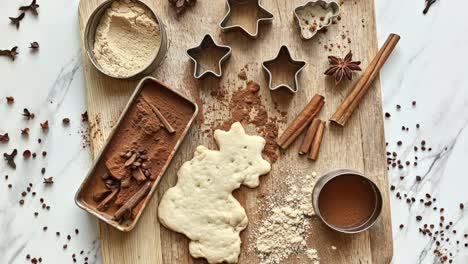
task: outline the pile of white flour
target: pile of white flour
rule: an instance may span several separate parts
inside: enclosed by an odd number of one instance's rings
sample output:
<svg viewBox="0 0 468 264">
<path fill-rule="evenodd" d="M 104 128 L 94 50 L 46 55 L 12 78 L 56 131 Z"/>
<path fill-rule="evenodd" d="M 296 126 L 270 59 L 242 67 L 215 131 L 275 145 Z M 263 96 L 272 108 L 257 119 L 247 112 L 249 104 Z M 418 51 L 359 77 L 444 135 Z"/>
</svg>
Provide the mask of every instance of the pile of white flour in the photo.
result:
<svg viewBox="0 0 468 264">
<path fill-rule="evenodd" d="M 113 76 L 120 77 L 127 77 L 135 74 L 139 72 L 149 65 L 159 49 L 160 43 L 160 28 L 153 15 L 150 10 L 140 3 L 129 0 L 116 0 L 112 4 L 106 11 L 102 17 L 96 30 L 94 47 L 93 52 L 98 63 L 105 72 Z"/>
<path fill-rule="evenodd" d="M 259 225 L 254 227 L 253 232 L 250 237 L 251 245 L 251 250 L 254 250 L 263 264 L 274 264 L 285 263 L 285 260 L 292 255 L 303 255 L 307 256 L 311 264 L 319 264 L 319 257 L 315 249 L 307 247 L 306 240 L 311 217 L 315 214 L 313 209 L 311 197 L 315 181 L 316 173 L 307 176 L 288 171 L 286 181 L 288 190 L 285 197 L 279 197 L 275 195 L 267 198 L 265 204 L 261 208 L 266 216 Z"/>
</svg>

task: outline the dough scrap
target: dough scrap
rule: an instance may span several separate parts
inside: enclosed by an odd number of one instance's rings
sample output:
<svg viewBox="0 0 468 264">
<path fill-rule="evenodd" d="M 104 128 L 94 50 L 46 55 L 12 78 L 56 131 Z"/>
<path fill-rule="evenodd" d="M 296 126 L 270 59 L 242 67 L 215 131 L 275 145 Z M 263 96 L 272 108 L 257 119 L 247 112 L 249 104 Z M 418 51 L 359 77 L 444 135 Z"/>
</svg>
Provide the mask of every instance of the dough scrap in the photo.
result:
<svg viewBox="0 0 468 264">
<path fill-rule="evenodd" d="M 196 258 L 201 257 L 206 258 L 209 263 L 220 263 L 224 261 L 230 263 L 237 263 L 240 252 L 241 241 L 239 236 L 240 232 L 247 227 L 248 219 L 244 209 L 236 199 L 232 196 L 232 192 L 243 184 L 251 188 L 257 187 L 259 183 L 259 176 L 268 173 L 271 169 L 271 164 L 262 158 L 262 151 L 265 145 L 265 141 L 262 137 L 247 135 L 240 123 L 236 122 L 231 127 L 230 131 L 215 130 L 214 137 L 220 150 L 210 150 L 203 146 L 198 146 L 192 160 L 185 162 L 178 171 L 178 182 L 163 195 L 158 210 L 159 220 L 166 227 L 177 232 L 185 234 L 190 240 L 189 249 L 192 256 Z"/>
</svg>

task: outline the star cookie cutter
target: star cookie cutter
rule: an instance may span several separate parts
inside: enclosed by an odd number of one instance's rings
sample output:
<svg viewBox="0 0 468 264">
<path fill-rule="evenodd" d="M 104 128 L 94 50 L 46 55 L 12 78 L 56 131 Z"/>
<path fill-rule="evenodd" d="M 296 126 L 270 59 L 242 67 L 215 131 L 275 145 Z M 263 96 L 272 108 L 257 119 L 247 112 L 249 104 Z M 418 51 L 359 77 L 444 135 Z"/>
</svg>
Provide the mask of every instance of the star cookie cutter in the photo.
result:
<svg viewBox="0 0 468 264">
<path fill-rule="evenodd" d="M 210 34 L 206 34 L 203 39 L 200 45 L 193 48 L 187 50 L 187 54 L 191 59 L 194 63 L 194 71 L 193 76 L 197 79 L 202 79 L 206 77 L 211 74 L 218 78 L 219 78 L 223 75 L 222 69 L 222 65 L 231 55 L 231 51 L 232 51 L 231 47 L 217 44 L 213 38 Z M 213 47 L 219 50 L 223 55 L 218 62 L 218 67 L 217 71 L 212 69 L 206 70 L 202 70 L 200 62 L 197 58 L 199 54 L 206 52 L 206 48 L 207 49 L 211 47 Z"/>
<path fill-rule="evenodd" d="M 298 7 L 294 10 L 294 14 L 300 30 L 302 39 L 308 40 L 315 36 L 318 31 L 331 25 L 335 17 L 338 17 L 340 10 L 339 5 L 335 2 L 328 2 L 321 0 L 316 0 L 314 1 L 310 1 L 303 5 Z"/>
<path fill-rule="evenodd" d="M 263 7 L 261 4 L 261 0 L 226 0 L 226 6 L 227 12 L 223 19 L 220 23 L 221 30 L 224 32 L 235 30 L 240 30 L 250 37 L 253 38 L 257 38 L 259 33 L 259 24 L 268 24 L 272 23 L 274 15 Z M 240 5 L 246 5 L 251 3 L 253 1 L 257 1 L 257 6 L 259 9 L 259 13 L 257 17 L 256 23 L 255 32 L 251 33 L 244 27 L 240 25 L 227 25 L 231 17 L 232 9 Z"/>
<path fill-rule="evenodd" d="M 293 93 L 297 93 L 299 89 L 298 80 L 298 76 L 299 74 L 305 66 L 307 62 L 300 60 L 294 60 L 291 55 L 290 51 L 286 45 L 282 45 L 276 57 L 270 60 L 264 61 L 262 64 L 263 69 L 268 73 L 269 81 L 269 90 L 274 91 L 281 88 L 285 88 L 289 90 Z M 282 56 L 286 56 L 288 61 L 290 65 L 296 67 L 293 83 L 293 88 L 287 84 L 282 83 L 272 88 L 272 72 L 268 67 L 273 65 L 282 64 L 278 61 Z"/>
</svg>

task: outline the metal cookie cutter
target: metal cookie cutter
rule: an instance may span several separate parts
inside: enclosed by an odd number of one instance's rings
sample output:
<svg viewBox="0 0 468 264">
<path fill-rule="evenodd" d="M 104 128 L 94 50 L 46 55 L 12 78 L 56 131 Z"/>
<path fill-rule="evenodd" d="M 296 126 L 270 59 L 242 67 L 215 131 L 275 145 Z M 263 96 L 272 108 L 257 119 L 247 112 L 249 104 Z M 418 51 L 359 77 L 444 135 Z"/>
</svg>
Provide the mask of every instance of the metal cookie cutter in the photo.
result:
<svg viewBox="0 0 468 264">
<path fill-rule="evenodd" d="M 308 1 L 305 5 L 297 7 L 294 11 L 295 16 L 300 29 L 302 39 L 308 40 L 312 38 L 319 30 L 328 26 L 332 23 L 333 19 L 338 16 L 340 11 L 339 6 L 336 2 L 328 2 L 321 0 L 317 0 L 313 1 Z"/>
<path fill-rule="evenodd" d="M 268 73 L 269 79 L 269 88 L 272 92 L 282 87 L 289 89 L 292 93 L 296 93 L 299 89 L 298 82 L 298 76 L 299 74 L 305 66 L 307 62 L 300 60 L 294 60 L 291 56 L 290 52 L 286 45 L 282 45 L 280 49 L 277 56 L 271 60 L 265 61 L 262 64 L 264 70 Z M 270 69 L 273 65 L 277 67 L 280 66 L 284 67 L 287 66 L 294 67 L 295 71 L 293 85 L 291 88 L 288 84 L 280 84 L 272 88 L 272 73 Z M 284 65 L 279 59 L 286 57 L 289 65 Z"/>
<path fill-rule="evenodd" d="M 273 14 L 264 8 L 261 4 L 261 0 L 226 0 L 226 4 L 227 12 L 220 24 L 221 29 L 224 33 L 233 30 L 240 30 L 252 38 L 258 38 L 259 24 L 268 24 L 272 23 L 273 18 Z M 255 32 L 251 33 L 244 27 L 240 25 L 227 25 L 231 17 L 232 9 L 235 9 L 237 7 L 250 4 L 253 1 L 257 1 L 256 5 L 258 10 Z"/>
<path fill-rule="evenodd" d="M 222 66 L 223 62 L 229 58 L 231 54 L 231 49 L 229 46 L 219 45 L 215 42 L 213 38 L 210 34 L 206 34 L 203 39 L 200 45 L 196 47 L 187 50 L 187 53 L 194 63 L 194 71 L 193 76 L 197 79 L 202 79 L 206 77 L 211 74 L 218 78 L 222 77 Z M 207 49 L 213 49 L 213 48 L 217 49 L 222 55 L 218 62 L 218 69 L 212 70 L 214 69 L 203 69 L 200 63 L 200 59 L 203 54 L 209 50 Z"/>
</svg>

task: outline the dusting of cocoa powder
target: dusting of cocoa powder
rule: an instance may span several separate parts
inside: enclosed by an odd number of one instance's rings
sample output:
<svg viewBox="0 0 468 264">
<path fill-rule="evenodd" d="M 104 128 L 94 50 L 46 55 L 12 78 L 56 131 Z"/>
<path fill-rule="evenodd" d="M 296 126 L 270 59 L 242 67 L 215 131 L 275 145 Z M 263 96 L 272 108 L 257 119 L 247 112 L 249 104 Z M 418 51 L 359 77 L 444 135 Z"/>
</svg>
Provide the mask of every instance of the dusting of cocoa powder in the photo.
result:
<svg viewBox="0 0 468 264">
<path fill-rule="evenodd" d="M 231 118 L 222 122 L 221 124 L 215 126 L 214 129 L 230 130 L 229 129 L 232 123 L 239 122 L 246 124 L 252 124 L 257 128 L 257 132 L 267 141 L 263 152 L 273 164 L 278 158 L 278 147 L 276 143 L 278 132 L 277 118 L 270 118 L 267 110 L 262 101 L 261 96 L 259 93 L 260 88 L 259 84 L 253 81 L 248 81 L 245 88 L 244 87 L 238 88 L 238 90 L 233 93 L 229 102 L 229 108 L 231 112 Z M 224 95 L 221 97 L 224 99 Z"/>
</svg>

